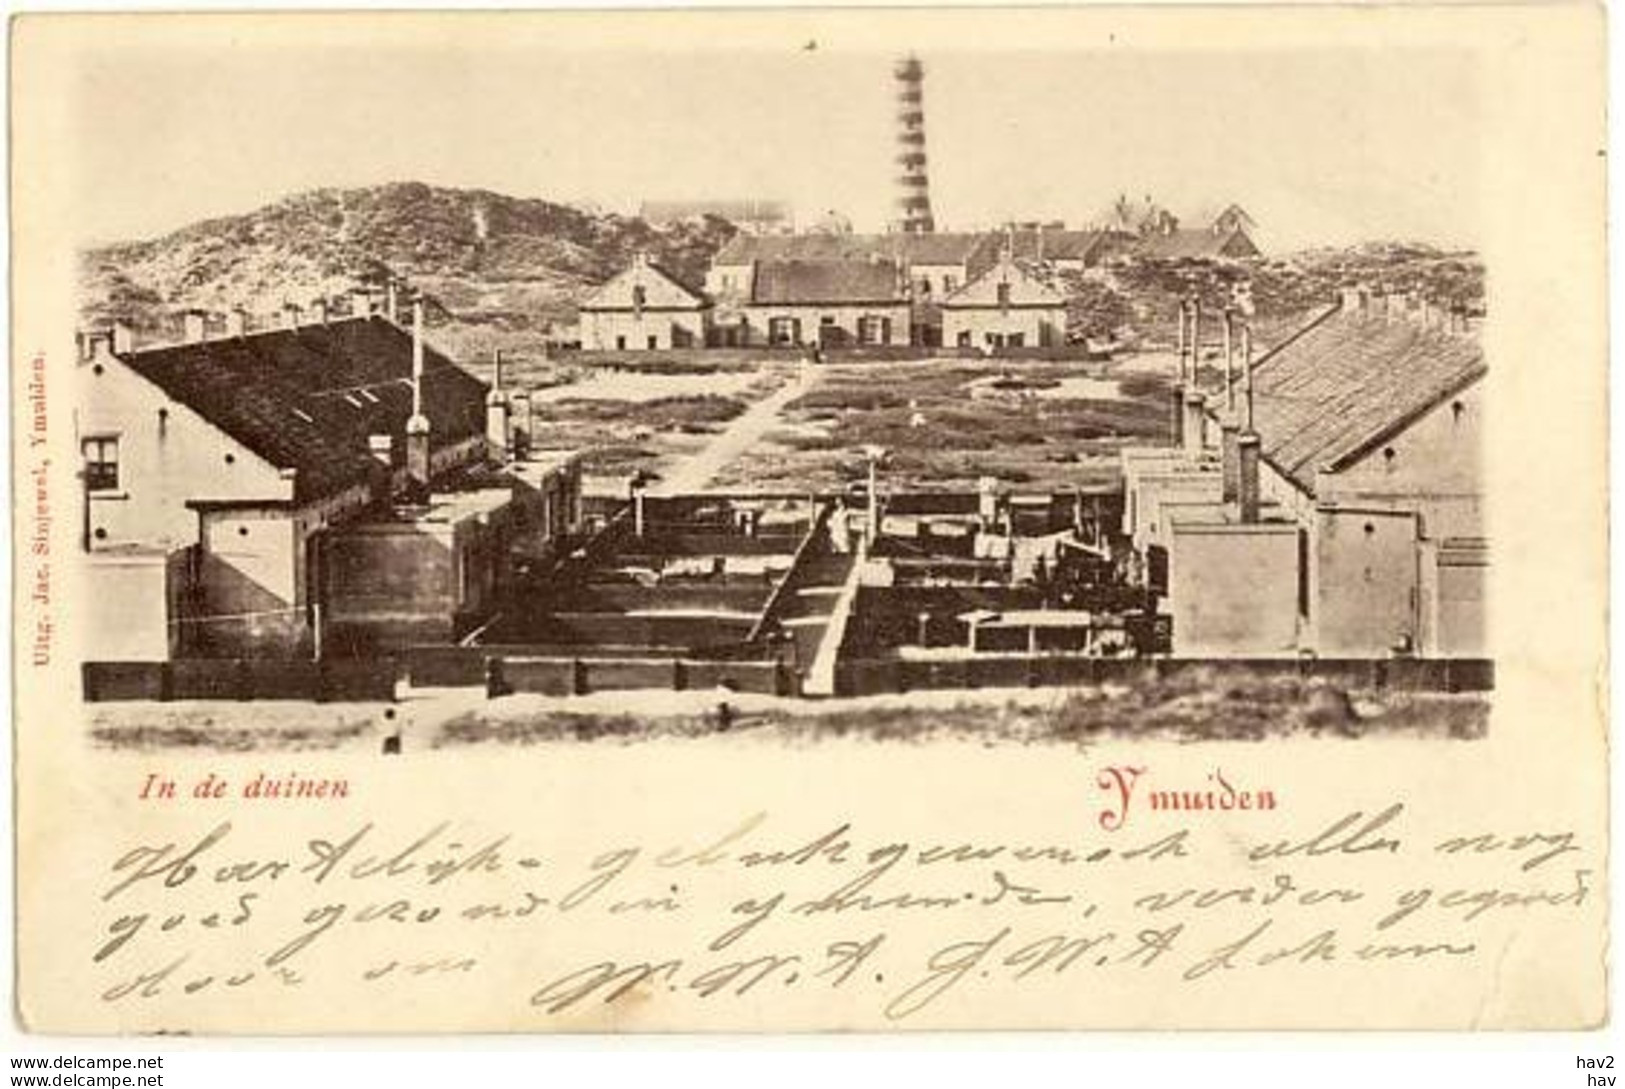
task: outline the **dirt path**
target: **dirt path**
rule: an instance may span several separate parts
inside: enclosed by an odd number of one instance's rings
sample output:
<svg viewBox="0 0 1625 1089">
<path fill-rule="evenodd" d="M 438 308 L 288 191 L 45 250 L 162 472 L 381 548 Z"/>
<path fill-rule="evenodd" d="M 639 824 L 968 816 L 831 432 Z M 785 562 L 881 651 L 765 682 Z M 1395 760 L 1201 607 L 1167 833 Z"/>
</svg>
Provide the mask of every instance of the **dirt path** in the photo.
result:
<svg viewBox="0 0 1625 1089">
<path fill-rule="evenodd" d="M 779 390 L 752 405 L 703 448 L 674 466 L 662 479 L 651 486 L 649 492 L 654 496 L 689 494 L 702 490 L 723 468 L 760 439 L 764 433 L 777 423 L 780 411 L 788 404 L 811 390 L 819 382 L 819 367 L 809 362 L 803 362 L 792 380 Z"/>
</svg>

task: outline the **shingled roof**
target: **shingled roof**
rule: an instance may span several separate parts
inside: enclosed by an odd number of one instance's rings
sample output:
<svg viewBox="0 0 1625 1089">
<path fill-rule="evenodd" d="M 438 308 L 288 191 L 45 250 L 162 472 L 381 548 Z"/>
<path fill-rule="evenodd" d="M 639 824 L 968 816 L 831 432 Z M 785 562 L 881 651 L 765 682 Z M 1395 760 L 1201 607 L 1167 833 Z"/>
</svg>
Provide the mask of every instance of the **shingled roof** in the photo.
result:
<svg viewBox="0 0 1625 1089">
<path fill-rule="evenodd" d="M 751 299 L 754 304 L 777 305 L 892 305 L 906 302 L 896 264 L 887 260 L 761 261 L 756 267 Z"/>
<path fill-rule="evenodd" d="M 381 316 L 372 316 L 139 351 L 121 357 L 135 372 L 276 467 L 295 470 L 294 502 L 304 503 L 330 496 L 367 480 L 375 463 L 369 451 L 369 435 L 394 435 L 396 463 L 404 459 L 404 428 L 412 409 L 412 335 Z M 423 405 L 431 424 L 431 446 L 437 450 L 483 433 L 485 384 L 425 345 Z"/>
<path fill-rule="evenodd" d="M 1429 412 L 1481 378 L 1488 369 L 1476 337 L 1452 334 L 1405 320 L 1388 320 L 1356 311 L 1337 309 L 1325 313 L 1257 362 L 1253 371 L 1255 420 L 1265 459 L 1312 494 L 1317 470 L 1346 468 Z"/>
</svg>

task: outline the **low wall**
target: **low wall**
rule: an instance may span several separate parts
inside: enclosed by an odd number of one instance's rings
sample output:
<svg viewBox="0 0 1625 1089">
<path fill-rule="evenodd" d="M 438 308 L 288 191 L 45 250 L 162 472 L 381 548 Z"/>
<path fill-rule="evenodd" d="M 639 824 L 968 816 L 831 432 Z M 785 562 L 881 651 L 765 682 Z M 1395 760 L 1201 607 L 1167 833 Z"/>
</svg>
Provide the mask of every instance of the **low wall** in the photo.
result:
<svg viewBox="0 0 1625 1089">
<path fill-rule="evenodd" d="M 783 696 L 797 694 L 794 673 L 776 661 L 714 661 L 679 658 L 613 658 L 595 659 L 571 658 L 489 657 L 482 662 L 481 678 L 491 698 L 517 693 L 536 693 L 554 696 L 583 695 L 598 692 L 647 690 L 676 691 L 720 689 Z"/>
<path fill-rule="evenodd" d="M 936 661 L 848 658 L 837 663 L 835 692 L 836 696 L 862 696 L 936 689 L 1015 687 L 1084 686 L 1112 683 L 1132 686 L 1199 671 L 1219 682 L 1232 678 L 1292 677 L 1328 683 L 1347 690 L 1378 690 L 1451 693 L 1492 691 L 1494 687 L 1494 663 L 1486 659 L 1115 659 L 1080 657 L 1014 656 L 972 657 Z"/>
<path fill-rule="evenodd" d="M 182 701 L 191 700 L 287 700 L 329 702 L 393 702 L 399 667 L 394 659 L 313 662 L 281 659 L 183 659 L 167 662 L 85 662 L 80 673 L 86 702 L 133 700 Z"/>
</svg>

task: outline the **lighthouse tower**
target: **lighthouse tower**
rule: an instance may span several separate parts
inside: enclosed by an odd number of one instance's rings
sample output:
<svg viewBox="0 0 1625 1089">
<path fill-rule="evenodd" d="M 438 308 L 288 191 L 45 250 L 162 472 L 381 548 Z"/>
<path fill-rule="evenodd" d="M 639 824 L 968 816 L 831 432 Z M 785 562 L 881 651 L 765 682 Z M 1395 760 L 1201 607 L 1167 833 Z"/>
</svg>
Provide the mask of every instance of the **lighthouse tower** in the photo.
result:
<svg viewBox="0 0 1625 1089">
<path fill-rule="evenodd" d="M 897 86 L 898 206 L 898 229 L 906 233 L 931 233 L 934 229 L 928 186 L 923 104 L 923 66 L 917 58 L 910 56 L 897 62 L 893 70 Z"/>
</svg>

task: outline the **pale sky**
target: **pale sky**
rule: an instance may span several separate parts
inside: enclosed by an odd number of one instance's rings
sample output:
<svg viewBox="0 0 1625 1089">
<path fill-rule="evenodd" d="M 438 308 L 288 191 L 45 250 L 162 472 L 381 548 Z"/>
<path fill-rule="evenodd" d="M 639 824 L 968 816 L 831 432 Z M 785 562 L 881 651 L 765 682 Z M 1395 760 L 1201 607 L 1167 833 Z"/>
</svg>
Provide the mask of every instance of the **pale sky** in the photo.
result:
<svg viewBox="0 0 1625 1089">
<path fill-rule="evenodd" d="M 301 46 L 145 46 L 87 53 L 74 110 L 84 134 L 77 204 L 84 242 L 150 237 L 206 216 L 241 213 L 302 189 L 412 180 L 633 211 L 645 198 L 764 197 L 788 199 L 804 225 L 835 208 L 863 229 L 882 229 L 894 194 L 892 51 L 638 51 L 325 45 L 318 39 Z M 1478 237 L 1481 95 L 1469 53 L 1329 48 L 1318 51 L 922 51 L 933 204 L 940 230 L 981 227 L 1012 218 L 1091 220 L 1120 192 L 1154 195 L 1176 212 L 1236 200 L 1250 210 L 1275 248 L 1393 237 L 1471 246 Z"/>
</svg>

